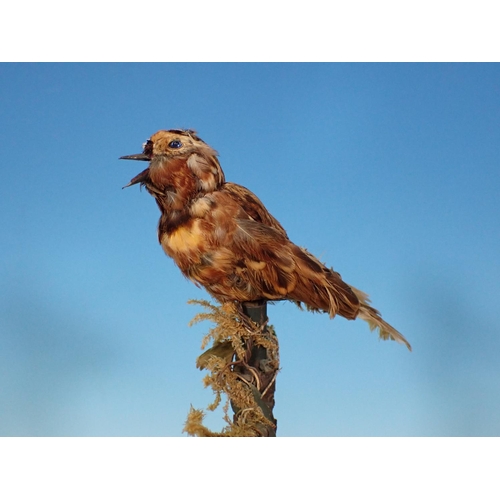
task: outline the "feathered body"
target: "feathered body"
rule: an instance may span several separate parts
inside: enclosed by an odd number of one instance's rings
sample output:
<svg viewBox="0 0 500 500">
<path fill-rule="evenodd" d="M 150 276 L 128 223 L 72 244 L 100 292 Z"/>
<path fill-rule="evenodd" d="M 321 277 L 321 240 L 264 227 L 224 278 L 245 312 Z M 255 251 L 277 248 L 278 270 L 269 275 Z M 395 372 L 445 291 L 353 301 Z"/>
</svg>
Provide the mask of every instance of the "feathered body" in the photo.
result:
<svg viewBox="0 0 500 500">
<path fill-rule="evenodd" d="M 156 133 L 146 142 L 142 153 L 120 158 L 149 161 L 149 167 L 132 179 L 128 186 L 139 183 L 154 197 L 161 213 L 158 229 L 159 241 L 164 250 L 175 262 L 186 277 L 204 288 L 220 302 L 233 301 L 280 300 L 285 299 L 304 304 L 310 310 L 327 312 L 332 318 L 337 314 L 349 319 L 361 318 L 368 322 L 371 329 L 377 328 L 382 339 L 390 338 L 411 347 L 404 337 L 381 318 L 379 313 L 369 305 L 367 295 L 344 282 L 339 274 L 328 268 L 310 253 L 291 242 L 282 226 L 267 210 L 257 196 L 243 186 L 227 182 L 217 158 L 217 152 L 203 141 L 191 130 L 163 130 Z"/>
</svg>

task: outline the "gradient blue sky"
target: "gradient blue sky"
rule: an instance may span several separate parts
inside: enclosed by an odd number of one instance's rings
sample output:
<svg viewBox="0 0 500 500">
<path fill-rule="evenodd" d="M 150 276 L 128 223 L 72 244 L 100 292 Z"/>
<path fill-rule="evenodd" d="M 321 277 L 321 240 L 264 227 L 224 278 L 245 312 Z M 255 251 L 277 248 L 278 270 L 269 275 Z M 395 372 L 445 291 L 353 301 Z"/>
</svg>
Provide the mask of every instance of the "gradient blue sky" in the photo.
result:
<svg viewBox="0 0 500 500">
<path fill-rule="evenodd" d="M 0 121 L 2 144 L 0 279 L 0 436 L 180 436 L 190 405 L 202 409 L 213 399 L 194 363 L 209 325 L 186 326 L 200 309 L 186 304 L 190 298 L 207 299 L 207 293 L 185 280 L 155 239 L 158 211 L 152 198 L 139 188 L 121 189 L 144 165 L 118 161 L 118 156 L 139 152 L 143 141 L 160 128 L 193 128 L 218 151 L 227 179 L 252 189 L 286 228 L 290 237 L 339 271 L 347 282 L 369 293 L 376 308 L 412 342 L 413 353 L 393 342 L 380 342 L 364 323 L 302 312 L 290 303 L 269 306 L 269 316 L 280 338 L 282 370 L 278 377 L 275 412 L 280 436 L 498 436 L 500 432 L 500 263 L 500 66 L 496 64 L 1 64 L 0 69 Z M 217 431 L 224 425 L 218 413 L 207 417 L 208 426 Z"/>
</svg>

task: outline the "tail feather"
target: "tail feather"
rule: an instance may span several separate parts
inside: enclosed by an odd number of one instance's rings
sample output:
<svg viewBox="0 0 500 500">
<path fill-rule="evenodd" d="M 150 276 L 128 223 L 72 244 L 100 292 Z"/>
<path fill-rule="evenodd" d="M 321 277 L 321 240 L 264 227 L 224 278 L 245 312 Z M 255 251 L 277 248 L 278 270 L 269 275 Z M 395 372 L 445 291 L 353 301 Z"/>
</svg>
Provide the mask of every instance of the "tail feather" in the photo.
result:
<svg viewBox="0 0 500 500">
<path fill-rule="evenodd" d="M 371 331 L 378 329 L 380 338 L 386 340 L 390 339 L 402 344 L 405 344 L 410 351 L 412 350 L 411 346 L 404 336 L 393 327 L 382 319 L 379 312 L 376 309 L 369 305 L 369 299 L 366 293 L 351 286 L 351 288 L 360 301 L 360 306 L 358 314 L 358 318 L 362 319 L 368 323 Z"/>
<path fill-rule="evenodd" d="M 287 294 L 287 298 L 299 304 L 303 303 L 308 310 L 327 312 L 331 318 L 338 314 L 347 319 L 360 318 L 368 323 L 370 330 L 378 330 L 380 338 L 384 340 L 390 339 L 403 344 L 411 351 L 411 346 L 402 334 L 385 321 L 382 318 L 379 312 L 369 304 L 370 300 L 366 293 L 351 286 L 344 282 L 339 274 L 332 269 L 329 269 L 305 249 L 291 244 L 290 248 L 296 265 L 295 285 L 291 291 Z"/>
</svg>

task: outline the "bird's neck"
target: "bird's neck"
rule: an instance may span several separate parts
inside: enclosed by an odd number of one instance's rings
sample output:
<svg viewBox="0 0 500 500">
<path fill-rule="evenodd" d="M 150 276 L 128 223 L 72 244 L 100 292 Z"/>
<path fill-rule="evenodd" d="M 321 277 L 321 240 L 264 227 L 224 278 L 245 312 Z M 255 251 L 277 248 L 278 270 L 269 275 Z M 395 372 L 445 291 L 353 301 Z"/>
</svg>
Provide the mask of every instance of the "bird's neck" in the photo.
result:
<svg viewBox="0 0 500 500">
<path fill-rule="evenodd" d="M 179 159 L 159 159 L 153 160 L 150 166 L 149 178 L 145 186 L 148 191 L 154 198 L 161 212 L 158 229 L 158 234 L 160 241 L 163 234 L 173 232 L 191 218 L 190 217 L 189 208 L 193 200 L 200 196 L 199 184 L 196 177 L 190 168 L 188 167 L 185 159 L 177 158 Z"/>
<path fill-rule="evenodd" d="M 149 180 L 146 184 L 146 188 L 155 199 L 162 213 L 176 211 L 181 211 L 190 204 L 193 199 L 199 195 L 199 190 L 197 180 L 195 175 L 187 165 L 185 159 L 179 158 L 177 159 L 161 159 L 153 160 L 150 166 Z"/>
</svg>

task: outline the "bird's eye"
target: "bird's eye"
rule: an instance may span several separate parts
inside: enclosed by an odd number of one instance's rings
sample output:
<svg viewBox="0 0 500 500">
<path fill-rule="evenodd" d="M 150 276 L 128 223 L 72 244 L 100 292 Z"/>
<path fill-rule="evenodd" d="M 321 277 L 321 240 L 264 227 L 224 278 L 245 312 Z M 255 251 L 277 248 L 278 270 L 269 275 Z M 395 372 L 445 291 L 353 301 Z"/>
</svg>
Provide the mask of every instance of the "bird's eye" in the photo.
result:
<svg viewBox="0 0 500 500">
<path fill-rule="evenodd" d="M 178 140 L 174 140 L 170 142 L 169 145 L 170 148 L 178 149 L 182 147 L 182 142 L 181 142 Z"/>
</svg>

